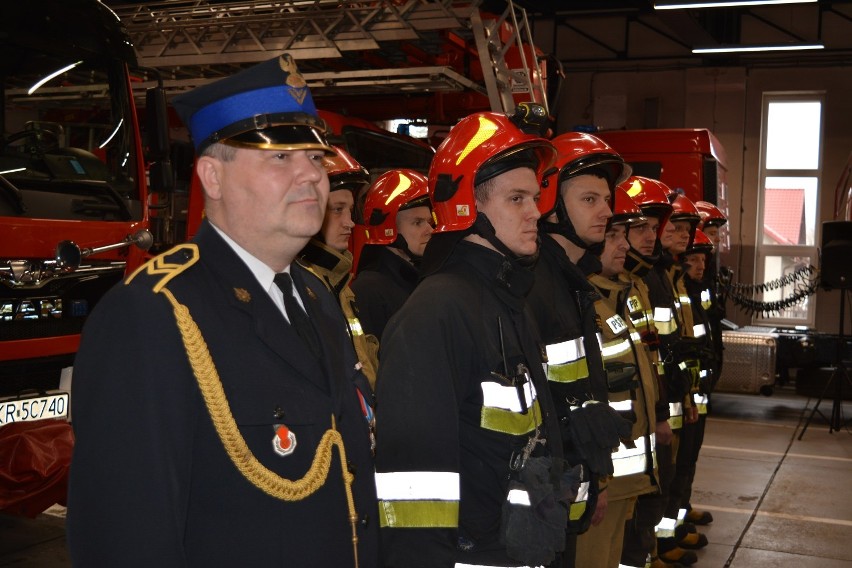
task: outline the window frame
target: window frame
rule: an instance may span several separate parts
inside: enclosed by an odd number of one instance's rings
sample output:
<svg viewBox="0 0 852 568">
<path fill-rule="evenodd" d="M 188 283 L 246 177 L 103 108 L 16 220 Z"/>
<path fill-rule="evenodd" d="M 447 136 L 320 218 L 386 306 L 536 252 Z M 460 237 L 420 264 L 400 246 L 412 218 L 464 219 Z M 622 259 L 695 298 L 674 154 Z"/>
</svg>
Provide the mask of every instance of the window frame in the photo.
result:
<svg viewBox="0 0 852 568">
<path fill-rule="evenodd" d="M 764 92 L 762 97 L 759 168 L 758 175 L 758 212 L 755 239 L 755 263 L 754 270 L 756 282 L 765 282 L 767 278 L 765 272 L 766 258 L 778 256 L 810 258 L 810 265 L 819 266 L 819 245 L 821 234 L 821 225 L 819 215 L 819 207 L 822 188 L 822 168 L 824 151 L 825 91 L 801 91 L 799 92 Z M 819 149 L 816 169 L 767 169 L 768 122 L 769 104 L 778 102 L 818 102 L 820 106 L 819 133 Z M 814 240 L 812 245 L 788 245 L 764 244 L 763 232 L 766 206 L 766 180 L 772 177 L 812 177 L 817 179 L 814 227 Z M 752 323 L 782 326 L 814 326 L 816 317 L 816 295 L 808 297 L 807 315 L 803 320 L 772 314 L 755 313 L 752 317 Z"/>
</svg>

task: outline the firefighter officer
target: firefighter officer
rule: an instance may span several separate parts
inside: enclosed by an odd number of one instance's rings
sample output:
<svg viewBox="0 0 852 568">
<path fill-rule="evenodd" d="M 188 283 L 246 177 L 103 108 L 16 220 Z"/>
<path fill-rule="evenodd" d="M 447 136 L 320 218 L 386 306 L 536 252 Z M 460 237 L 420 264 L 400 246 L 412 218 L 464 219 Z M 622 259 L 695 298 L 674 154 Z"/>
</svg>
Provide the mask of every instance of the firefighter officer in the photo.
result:
<svg viewBox="0 0 852 568">
<path fill-rule="evenodd" d="M 657 532 L 663 537 L 673 537 L 676 519 L 664 518 L 670 484 L 675 472 L 676 447 L 673 443 L 675 434 L 683 427 L 683 406 L 687 399 L 688 389 L 685 375 L 674 362 L 674 349 L 680 337 L 680 329 L 674 303 L 674 295 L 666 270 L 670 262 L 664 254 L 660 239 L 673 209 L 668 197 L 671 190 L 661 181 L 641 176 L 633 176 L 620 185 L 640 208 L 647 221 L 631 228 L 628 234 L 629 248 L 624 267 L 634 284 L 635 296 L 631 296 L 628 303 L 631 319 L 648 351 L 657 374 L 659 400 L 656 406 L 656 453 L 658 469 L 658 492 L 639 496 L 633 517 L 626 526 L 622 562 L 629 566 L 641 566 L 648 557 L 651 566 L 657 568 L 676 562 L 690 564 L 697 560 L 695 553 L 677 546 L 671 540 L 663 542 L 666 550 L 657 550 Z"/>
<path fill-rule="evenodd" d="M 358 308 L 351 287 L 353 255 L 349 250 L 353 228 L 354 196 L 370 182 L 369 172 L 342 148 L 334 147 L 336 155 L 326 157 L 325 163 L 330 185 L 330 192 L 321 231 L 309 241 L 300 254 L 299 260 L 337 296 L 347 322 L 347 328 L 360 363 L 362 373 L 369 380 L 370 390 L 374 389 L 377 370 L 378 340 L 374 335 L 364 333 L 358 317 Z"/>
<path fill-rule="evenodd" d="M 323 158 L 335 152 L 327 143 L 309 91 L 292 58 L 287 54 L 188 92 L 173 101 L 190 132 L 197 152 L 196 170 L 204 190 L 206 216 L 195 239 L 153 259 L 103 297 L 88 320 L 76 360 L 74 383 L 76 445 L 69 486 L 68 545 L 75 566 L 376 566 L 378 551 L 375 486 L 368 430 L 356 393 L 357 359 L 337 300 L 316 277 L 292 261 L 322 226 L 329 189 Z M 116 338 L 143 347 L 144 356 L 131 358 L 114 346 Z M 116 511 L 132 511 L 132 524 L 116 522 Z"/>
<path fill-rule="evenodd" d="M 629 428 L 617 415 L 611 418 L 608 411 L 606 379 L 597 338 L 599 331 L 594 305 L 599 296 L 587 279 L 588 274 L 601 268 L 596 252 L 602 248 L 608 221 L 612 214 L 610 202 L 614 185 L 628 175 L 628 169 L 620 156 L 603 141 L 589 134 L 569 132 L 552 139 L 558 152 L 555 172 L 548 181 L 549 186 L 558 186 L 559 193 L 551 213 L 540 221 L 541 253 L 535 268 L 535 283 L 528 299 L 541 332 L 548 361 L 547 372 L 549 384 L 555 398 L 563 431 L 565 457 L 572 465 L 583 465 L 583 494 L 571 507 L 564 566 L 574 566 L 577 535 L 603 520 L 606 510 L 606 483 L 613 470 L 611 452 L 618 444 L 618 427 Z M 592 439 L 580 433 L 586 431 L 593 433 Z"/>
<path fill-rule="evenodd" d="M 538 251 L 536 223 L 542 209 L 553 203 L 555 188 L 540 189 L 542 174 L 553 164 L 555 149 L 540 133 L 547 117 L 543 107 L 527 103 L 512 116 L 490 112 L 472 114 L 459 122 L 437 150 L 429 174 L 429 195 L 438 225 L 423 258 L 423 279 L 400 310 L 391 318 L 384 335 L 377 387 L 377 443 L 376 460 L 383 568 L 449 568 L 455 566 L 542 566 L 555 561 L 563 546 L 568 503 L 579 487 L 579 478 L 559 482 L 564 477 L 560 433 L 537 342 L 537 334 L 524 300 L 533 279 L 528 265 Z M 546 513 L 545 518 L 536 517 L 534 510 Z"/>
<path fill-rule="evenodd" d="M 416 286 L 419 278 L 418 266 L 433 230 L 433 220 L 427 193 L 428 179 L 415 170 L 401 169 L 386 172 L 377 178 L 367 190 L 364 208 L 364 226 L 356 229 L 366 231 L 366 239 L 360 253 L 352 288 L 358 300 L 361 322 L 366 332 L 380 338 L 389 319 L 403 304 Z"/>
<path fill-rule="evenodd" d="M 601 272 L 588 276 L 601 297 L 594 305 L 601 324 L 601 351 L 607 378 L 609 405 L 632 424 L 630 435 L 622 440 L 612 456 L 614 471 L 607 487 L 608 505 L 604 520 L 579 537 L 578 551 L 597 550 L 596 554 L 584 554 L 580 566 L 591 568 L 615 568 L 621 565 L 625 525 L 632 517 L 638 496 L 656 491 L 654 448 L 656 422 L 657 381 L 644 345 L 628 314 L 628 302 L 632 295 L 632 283 L 624 271 L 625 256 L 630 247 L 627 237 L 633 223 L 647 222 L 641 211 L 622 188 L 616 186 L 613 211 L 601 257 Z"/>
</svg>

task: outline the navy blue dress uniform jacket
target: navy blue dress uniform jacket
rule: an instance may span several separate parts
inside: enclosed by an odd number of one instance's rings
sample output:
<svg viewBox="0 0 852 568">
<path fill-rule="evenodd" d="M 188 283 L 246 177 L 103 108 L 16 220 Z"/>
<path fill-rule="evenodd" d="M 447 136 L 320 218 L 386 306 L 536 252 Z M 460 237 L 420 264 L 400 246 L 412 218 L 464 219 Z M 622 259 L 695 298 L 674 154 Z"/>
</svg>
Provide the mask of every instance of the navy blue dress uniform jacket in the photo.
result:
<svg viewBox="0 0 852 568">
<path fill-rule="evenodd" d="M 187 566 L 342 567 L 354 565 L 348 509 L 338 450 L 332 449 L 333 458 L 325 484 L 302 501 L 288 502 L 271 497 L 250 483 L 233 464 L 215 430 L 185 352 L 170 302 L 152 289 L 163 277 L 190 261 L 192 249 L 184 248 L 155 259 L 128 283 L 119 285 L 107 294 L 89 317 L 75 365 L 72 400 L 76 444 L 70 476 L 67 529 L 70 554 L 76 566 Z M 334 417 L 345 444 L 358 517 L 360 567 L 377 566 L 377 534 L 375 485 L 367 426 L 354 389 L 356 360 L 339 306 L 323 284 L 294 263 L 291 272 L 313 322 L 324 339 L 325 364 L 313 360 L 281 313 L 243 261 L 206 222 L 195 239 L 200 259 L 170 280 L 167 287 L 188 309 L 204 336 L 239 430 L 249 449 L 265 467 L 290 480 L 302 479 L 310 466 L 318 443 Z M 294 452 L 282 458 L 272 450 L 276 424 L 285 424 L 297 438 Z"/>
</svg>

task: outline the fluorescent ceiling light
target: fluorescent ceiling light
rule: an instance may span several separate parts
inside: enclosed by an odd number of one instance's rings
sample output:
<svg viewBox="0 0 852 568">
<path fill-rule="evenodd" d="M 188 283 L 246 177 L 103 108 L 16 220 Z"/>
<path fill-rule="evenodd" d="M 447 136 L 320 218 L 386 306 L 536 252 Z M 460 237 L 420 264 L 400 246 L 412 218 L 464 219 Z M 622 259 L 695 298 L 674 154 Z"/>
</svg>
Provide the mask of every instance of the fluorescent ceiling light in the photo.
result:
<svg viewBox="0 0 852 568">
<path fill-rule="evenodd" d="M 817 44 L 786 44 L 764 45 L 746 46 L 748 45 L 706 47 L 692 49 L 692 53 L 697 54 L 728 53 L 755 52 L 782 51 L 816 50 L 824 49 L 824 45 L 820 43 Z"/>
<path fill-rule="evenodd" d="M 656 2 L 654 6 L 656 10 L 686 9 L 731 7 L 746 6 L 769 5 L 792 4 L 817 2 L 817 0 L 722 0 L 718 1 L 690 2 L 677 3 L 675 2 Z"/>
</svg>

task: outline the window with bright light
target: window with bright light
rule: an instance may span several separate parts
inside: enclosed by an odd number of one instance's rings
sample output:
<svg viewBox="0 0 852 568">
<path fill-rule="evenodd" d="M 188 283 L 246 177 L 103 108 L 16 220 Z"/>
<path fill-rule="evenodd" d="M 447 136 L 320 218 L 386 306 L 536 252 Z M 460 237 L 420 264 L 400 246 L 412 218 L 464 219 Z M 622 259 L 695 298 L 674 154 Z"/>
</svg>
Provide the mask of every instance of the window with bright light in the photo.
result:
<svg viewBox="0 0 852 568">
<path fill-rule="evenodd" d="M 758 282 L 770 284 L 761 299 L 784 307 L 775 312 L 756 315 L 761 322 L 779 324 L 812 325 L 814 321 L 814 299 L 805 297 L 793 306 L 784 301 L 797 293 L 794 275 L 818 262 L 817 242 L 819 219 L 818 209 L 821 171 L 823 95 L 818 93 L 764 93 L 760 178 L 760 216 L 758 224 L 757 268 Z"/>
</svg>

